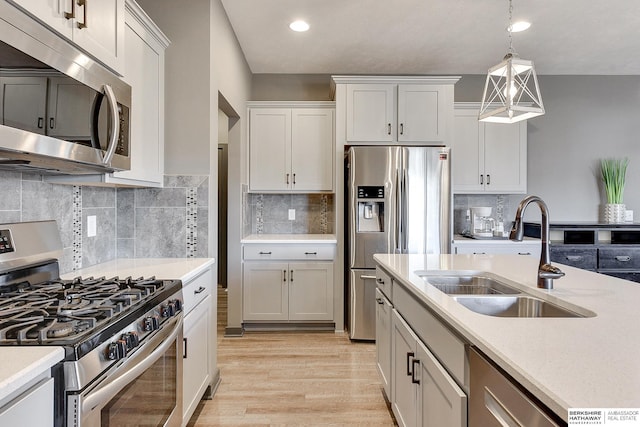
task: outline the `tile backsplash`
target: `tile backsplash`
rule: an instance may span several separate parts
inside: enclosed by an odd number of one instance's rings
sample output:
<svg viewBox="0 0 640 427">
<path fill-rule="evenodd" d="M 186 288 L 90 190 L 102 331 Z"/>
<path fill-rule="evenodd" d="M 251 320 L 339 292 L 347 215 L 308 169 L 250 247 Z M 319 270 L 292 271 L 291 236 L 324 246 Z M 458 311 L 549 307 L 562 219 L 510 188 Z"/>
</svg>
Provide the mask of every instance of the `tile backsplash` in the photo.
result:
<svg viewBox="0 0 640 427">
<path fill-rule="evenodd" d="M 250 223 L 250 233 L 255 234 L 333 234 L 333 194 L 247 194 L 247 205 L 244 213 L 251 219 L 246 223 Z M 291 209 L 295 211 L 295 220 L 289 220 L 288 214 Z"/>
<path fill-rule="evenodd" d="M 503 222 L 505 230 L 509 230 L 514 219 L 518 204 L 526 196 L 518 194 L 507 195 L 497 194 L 455 194 L 453 206 L 454 212 L 453 224 L 454 226 L 454 234 L 459 234 L 468 229 L 470 225 L 466 218 L 466 211 L 472 207 L 476 207 L 485 206 L 492 207 L 492 212 L 491 216 L 497 221 Z"/>
<path fill-rule="evenodd" d="M 206 257 L 208 252 L 207 242 L 208 226 L 208 176 L 165 176 L 164 188 L 112 188 L 64 185 L 47 182 L 40 175 L 0 171 L 0 196 L 4 202 L 0 207 L 0 223 L 56 219 L 60 231 L 63 247 L 63 257 L 60 261 L 62 273 L 121 257 Z M 87 220 L 88 216 L 96 216 L 96 237 L 87 237 Z"/>
</svg>

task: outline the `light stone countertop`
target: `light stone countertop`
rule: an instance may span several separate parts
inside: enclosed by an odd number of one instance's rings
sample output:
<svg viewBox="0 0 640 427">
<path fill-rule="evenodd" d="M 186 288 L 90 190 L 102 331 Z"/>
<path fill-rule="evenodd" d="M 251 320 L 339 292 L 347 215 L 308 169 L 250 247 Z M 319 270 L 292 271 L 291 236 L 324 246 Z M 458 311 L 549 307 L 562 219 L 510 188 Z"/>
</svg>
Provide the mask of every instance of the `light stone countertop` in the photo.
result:
<svg viewBox="0 0 640 427">
<path fill-rule="evenodd" d="M 251 234 L 242 239 L 241 244 L 269 243 L 271 244 L 290 243 L 309 243 L 313 244 L 322 243 L 337 243 L 336 235 L 332 234 Z"/>
<path fill-rule="evenodd" d="M 130 276 L 134 278 L 155 276 L 158 279 L 180 279 L 184 282 L 191 279 L 207 268 L 215 263 L 215 259 L 211 258 L 139 258 L 125 259 L 121 258 L 74 271 L 62 275 L 62 279 L 72 279 L 79 276 L 86 277 L 94 276 L 97 277 L 103 276 L 110 277 L 118 276 L 124 278 Z"/>
<path fill-rule="evenodd" d="M 0 402 L 3 402 L 14 393 L 20 392 L 23 387 L 27 385 L 43 373 L 48 373 L 49 369 L 64 358 L 64 349 L 61 347 L 49 346 L 10 346 L 0 348 Z"/>
<path fill-rule="evenodd" d="M 398 279 L 407 289 L 460 333 L 468 342 L 477 347 L 561 417 L 567 421 L 569 408 L 640 408 L 640 284 L 567 266 L 560 266 L 567 276 L 554 280 L 554 289 L 547 291 L 536 287 L 537 258 L 514 255 L 408 255 L 378 254 L 373 257 L 381 266 Z M 450 297 L 425 283 L 415 272 L 426 270 L 430 273 L 458 271 L 482 272 L 505 279 L 507 283 L 540 297 L 570 308 L 577 307 L 597 313 L 593 318 L 500 318 L 478 314 L 457 303 Z"/>
</svg>

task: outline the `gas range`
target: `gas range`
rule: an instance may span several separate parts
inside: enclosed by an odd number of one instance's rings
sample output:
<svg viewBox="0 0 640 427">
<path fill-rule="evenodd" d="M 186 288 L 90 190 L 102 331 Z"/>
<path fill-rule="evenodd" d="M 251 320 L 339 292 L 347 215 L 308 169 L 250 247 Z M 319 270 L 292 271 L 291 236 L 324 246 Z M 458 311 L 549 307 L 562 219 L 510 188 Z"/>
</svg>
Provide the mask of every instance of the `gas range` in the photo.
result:
<svg viewBox="0 0 640 427">
<path fill-rule="evenodd" d="M 180 392 L 183 348 L 182 329 L 182 284 L 180 280 L 165 280 L 152 277 L 79 277 L 69 280 L 60 279 L 58 259 L 62 257 L 62 246 L 56 223 L 51 221 L 0 225 L 0 346 L 59 346 L 65 349 L 65 359 L 52 369 L 55 393 L 54 411 L 57 427 L 76 427 L 100 425 L 123 425 L 124 407 L 143 416 L 154 425 L 178 425 L 182 415 Z M 157 391 L 165 410 L 148 413 L 138 406 L 131 407 L 131 394 L 150 385 Z"/>
<path fill-rule="evenodd" d="M 177 280 L 159 280 L 154 277 L 146 278 L 110 278 L 78 277 L 71 280 L 52 279 L 37 283 L 19 281 L 7 284 L 0 281 L 0 345 L 53 345 L 65 347 L 65 360 L 78 360 L 112 336 L 113 332 L 137 320 L 154 306 L 160 304 L 160 317 L 166 317 L 182 308 L 180 298 L 170 299 L 172 295 L 181 289 L 181 282 Z M 51 263 L 29 267 L 29 275 L 42 278 L 58 269 Z M 142 320 L 149 324 L 142 327 L 143 332 L 151 331 L 160 318 Z M 141 339 L 136 332 L 128 338 L 133 341 Z"/>
</svg>

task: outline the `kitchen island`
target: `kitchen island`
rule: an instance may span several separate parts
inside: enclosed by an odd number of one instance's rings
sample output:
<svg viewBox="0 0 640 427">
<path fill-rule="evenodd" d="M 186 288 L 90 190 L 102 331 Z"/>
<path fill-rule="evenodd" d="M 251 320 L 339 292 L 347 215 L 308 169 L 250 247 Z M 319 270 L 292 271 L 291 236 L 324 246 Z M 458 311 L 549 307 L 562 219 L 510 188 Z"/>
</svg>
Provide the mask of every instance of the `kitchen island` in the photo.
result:
<svg viewBox="0 0 640 427">
<path fill-rule="evenodd" d="M 374 257 L 379 266 L 391 276 L 394 288 L 399 286 L 439 319 L 466 343 L 477 348 L 559 417 L 567 421 L 569 408 L 640 408 L 640 313 L 637 309 L 640 293 L 639 284 L 562 265 L 565 277 L 555 280 L 555 288 L 549 291 L 536 288 L 538 261 L 535 257 L 511 255 L 407 255 L 379 254 Z M 500 278 L 507 283 L 532 295 L 587 315 L 595 313 L 593 317 L 575 318 L 501 318 L 476 313 L 466 308 L 447 295 L 426 283 L 419 274 L 451 274 L 456 272 L 483 273 Z"/>
</svg>

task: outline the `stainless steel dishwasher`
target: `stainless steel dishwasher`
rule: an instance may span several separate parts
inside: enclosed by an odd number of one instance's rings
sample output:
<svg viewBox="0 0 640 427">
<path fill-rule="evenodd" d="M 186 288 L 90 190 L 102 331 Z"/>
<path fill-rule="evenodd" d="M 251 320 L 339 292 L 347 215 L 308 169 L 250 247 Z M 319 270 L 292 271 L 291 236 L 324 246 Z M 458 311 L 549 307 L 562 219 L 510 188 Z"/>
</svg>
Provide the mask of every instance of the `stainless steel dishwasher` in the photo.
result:
<svg viewBox="0 0 640 427">
<path fill-rule="evenodd" d="M 533 427 L 566 426 L 566 423 L 541 404 L 536 402 L 524 392 L 508 377 L 503 373 L 474 348 L 470 347 L 468 351 L 470 372 L 470 386 L 468 427 Z"/>
</svg>

